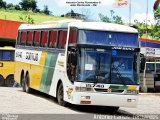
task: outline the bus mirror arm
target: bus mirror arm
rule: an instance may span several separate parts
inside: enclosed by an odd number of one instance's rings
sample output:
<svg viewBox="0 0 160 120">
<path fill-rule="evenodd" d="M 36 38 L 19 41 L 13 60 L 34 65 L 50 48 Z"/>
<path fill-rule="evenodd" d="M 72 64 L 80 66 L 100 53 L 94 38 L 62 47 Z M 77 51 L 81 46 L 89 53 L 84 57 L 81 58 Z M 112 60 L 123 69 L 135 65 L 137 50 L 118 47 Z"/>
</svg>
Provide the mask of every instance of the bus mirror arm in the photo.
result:
<svg viewBox="0 0 160 120">
<path fill-rule="evenodd" d="M 141 66 L 141 71 L 143 71 L 145 67 L 146 58 L 145 60 L 145 58 L 141 58 L 141 63 L 140 68 Z"/>
</svg>

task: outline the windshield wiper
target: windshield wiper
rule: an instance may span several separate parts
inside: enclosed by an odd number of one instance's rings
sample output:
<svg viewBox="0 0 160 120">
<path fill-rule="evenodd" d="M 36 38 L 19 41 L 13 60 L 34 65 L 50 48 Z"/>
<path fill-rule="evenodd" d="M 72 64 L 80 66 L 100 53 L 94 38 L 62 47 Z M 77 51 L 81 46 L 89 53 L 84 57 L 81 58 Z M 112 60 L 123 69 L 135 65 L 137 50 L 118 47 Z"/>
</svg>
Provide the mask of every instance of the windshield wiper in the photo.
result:
<svg viewBox="0 0 160 120">
<path fill-rule="evenodd" d="M 117 72 L 115 73 L 119 76 L 117 76 L 119 80 L 122 80 L 120 81 L 124 84 L 122 85 L 126 85 L 124 79 L 123 80 L 124 76 L 123 78 L 120 72 L 119 71 L 117 66 L 116 68 L 113 64 L 113 69 Z"/>
</svg>

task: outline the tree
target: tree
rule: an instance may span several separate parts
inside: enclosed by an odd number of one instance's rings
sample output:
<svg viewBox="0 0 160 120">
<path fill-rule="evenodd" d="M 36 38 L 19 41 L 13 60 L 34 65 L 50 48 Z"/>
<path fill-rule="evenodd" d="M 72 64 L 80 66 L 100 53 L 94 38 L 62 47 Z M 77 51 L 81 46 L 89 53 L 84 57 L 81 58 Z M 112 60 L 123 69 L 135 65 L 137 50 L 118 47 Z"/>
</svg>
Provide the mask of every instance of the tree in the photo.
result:
<svg viewBox="0 0 160 120">
<path fill-rule="evenodd" d="M 154 15 L 156 23 L 154 29 L 155 32 L 154 37 L 160 40 L 160 10 L 157 9 L 154 13 Z"/>
<path fill-rule="evenodd" d="M 6 2 L 5 2 L 2 0 L 0 0 L 0 8 L 6 8 Z"/>
<path fill-rule="evenodd" d="M 145 21 L 141 22 L 137 21 L 139 20 L 134 20 L 135 24 L 135 27 L 138 29 L 139 37 L 141 37 L 146 33 L 147 29 L 146 30 L 146 25 Z"/>
<path fill-rule="evenodd" d="M 21 10 L 20 6 L 19 5 L 15 5 L 15 9 L 17 10 Z"/>
<path fill-rule="evenodd" d="M 15 9 L 15 6 L 11 3 L 10 3 L 6 5 L 6 8 L 9 9 Z"/>
<path fill-rule="evenodd" d="M 110 14 L 111 14 L 109 18 L 106 14 L 106 16 L 100 13 L 99 16 L 101 21 L 111 23 L 123 24 L 122 18 L 120 16 L 116 15 L 113 14 L 116 13 L 112 10 L 110 10 Z"/>
<path fill-rule="evenodd" d="M 50 12 L 47 5 L 44 5 L 44 11 L 43 9 L 44 14 L 49 15 L 51 14 L 51 10 Z"/>
<path fill-rule="evenodd" d="M 23 1 L 18 4 L 20 5 L 22 9 L 28 11 L 26 10 L 31 10 L 36 12 L 37 8 L 37 2 L 34 0 L 21 0 Z"/>
</svg>

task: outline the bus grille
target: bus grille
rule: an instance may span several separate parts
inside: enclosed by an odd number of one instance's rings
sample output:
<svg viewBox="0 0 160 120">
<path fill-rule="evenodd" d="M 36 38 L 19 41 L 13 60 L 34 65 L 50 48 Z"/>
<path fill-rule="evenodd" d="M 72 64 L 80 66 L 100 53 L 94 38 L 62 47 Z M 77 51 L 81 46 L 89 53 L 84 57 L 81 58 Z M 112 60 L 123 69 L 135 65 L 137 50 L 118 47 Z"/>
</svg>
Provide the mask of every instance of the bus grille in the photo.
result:
<svg viewBox="0 0 160 120">
<path fill-rule="evenodd" d="M 124 90 L 120 90 L 110 89 L 103 89 L 95 88 L 94 90 L 98 92 L 105 92 L 112 93 L 112 92 L 116 93 L 120 93 L 124 92 Z"/>
</svg>

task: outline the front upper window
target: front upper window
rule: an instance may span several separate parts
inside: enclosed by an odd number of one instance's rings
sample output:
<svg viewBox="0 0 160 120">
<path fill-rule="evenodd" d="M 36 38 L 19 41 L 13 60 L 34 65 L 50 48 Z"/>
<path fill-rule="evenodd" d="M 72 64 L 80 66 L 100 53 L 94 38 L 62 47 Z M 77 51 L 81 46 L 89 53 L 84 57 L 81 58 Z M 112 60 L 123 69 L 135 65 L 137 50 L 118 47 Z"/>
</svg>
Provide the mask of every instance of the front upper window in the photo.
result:
<svg viewBox="0 0 160 120">
<path fill-rule="evenodd" d="M 138 34 L 132 33 L 125 33 L 119 32 L 103 31 L 83 30 L 79 30 L 78 37 L 78 43 L 81 44 L 89 44 L 104 45 L 113 46 L 130 47 L 138 47 Z"/>
</svg>

